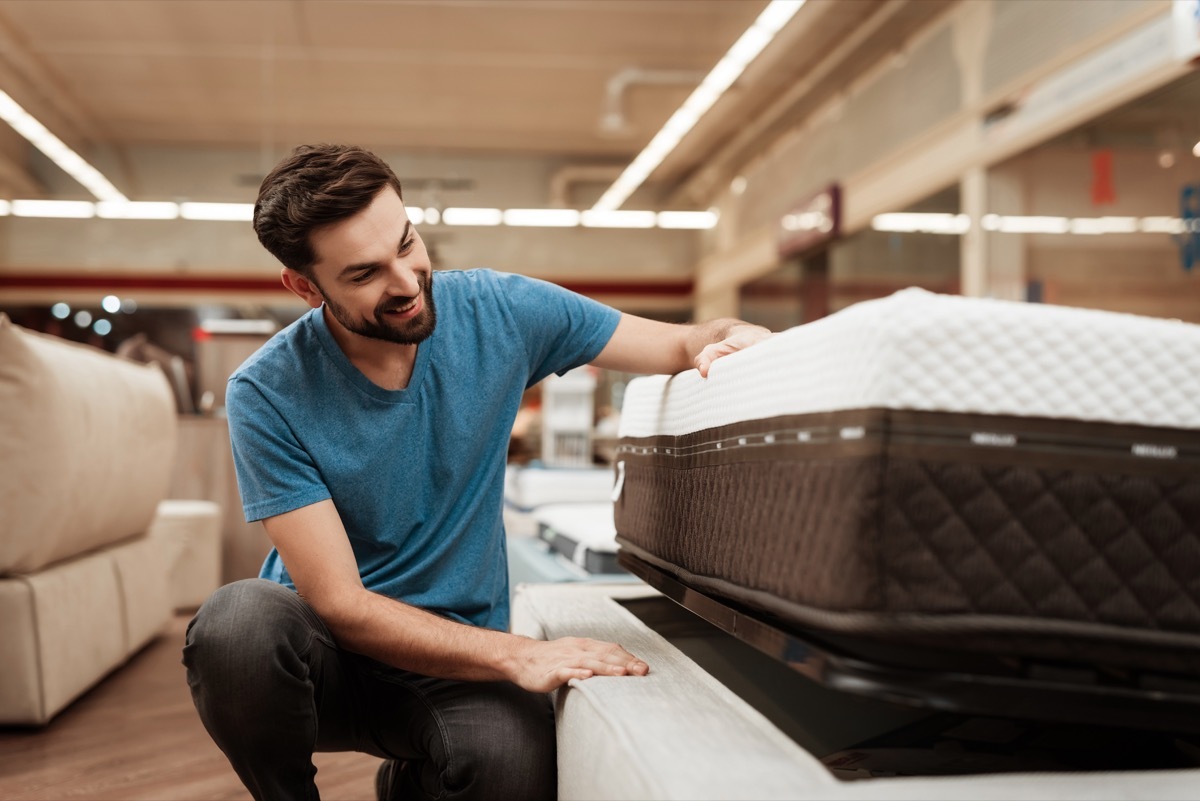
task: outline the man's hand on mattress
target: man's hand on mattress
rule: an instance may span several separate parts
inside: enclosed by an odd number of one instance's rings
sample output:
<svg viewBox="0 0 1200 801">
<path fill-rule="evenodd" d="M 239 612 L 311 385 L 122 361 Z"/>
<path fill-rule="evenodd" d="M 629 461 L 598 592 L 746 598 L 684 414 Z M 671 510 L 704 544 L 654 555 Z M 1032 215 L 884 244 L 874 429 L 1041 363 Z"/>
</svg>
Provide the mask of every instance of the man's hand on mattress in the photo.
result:
<svg viewBox="0 0 1200 801">
<path fill-rule="evenodd" d="M 649 666 L 616 644 L 583 638 L 568 637 L 549 641 L 543 641 L 519 637 L 509 671 L 512 682 L 527 690 L 537 692 L 547 692 L 562 686 L 572 679 L 586 679 L 595 676 L 645 676 L 649 671 Z"/>
<path fill-rule="evenodd" d="M 702 377 L 707 377 L 712 364 L 716 359 L 744 349 L 764 340 L 774 334 L 768 329 L 760 326 L 749 324 L 739 324 L 730 329 L 727 336 L 720 341 L 708 345 L 694 358 L 694 365 Z"/>
</svg>

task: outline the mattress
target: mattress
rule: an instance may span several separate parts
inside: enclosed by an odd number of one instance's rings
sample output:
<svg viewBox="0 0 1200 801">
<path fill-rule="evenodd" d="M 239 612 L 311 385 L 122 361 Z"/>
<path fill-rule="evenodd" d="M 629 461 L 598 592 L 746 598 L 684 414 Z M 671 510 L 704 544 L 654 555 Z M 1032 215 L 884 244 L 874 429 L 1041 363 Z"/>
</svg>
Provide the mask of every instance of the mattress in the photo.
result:
<svg viewBox="0 0 1200 801">
<path fill-rule="evenodd" d="M 613 509 L 611 501 L 595 503 L 548 504 L 538 507 L 529 514 L 537 529 L 536 536 L 511 536 L 507 539 L 510 586 L 514 596 L 518 585 L 569 582 L 633 583 L 637 580 L 617 564 L 616 532 L 613 523 Z"/>
<path fill-rule="evenodd" d="M 553 504 L 540 507 L 532 513 L 538 525 L 538 536 L 549 545 L 552 550 L 562 555 L 573 564 L 589 574 L 608 574 L 625 572 L 617 563 L 616 531 L 613 521 L 613 504 L 609 501 L 599 503 Z"/>
<path fill-rule="evenodd" d="M 518 510 L 528 512 L 540 506 L 549 504 L 599 502 L 609 500 L 612 488 L 612 470 L 605 468 L 550 468 L 509 466 L 506 471 L 505 484 L 505 504 Z"/>
<path fill-rule="evenodd" d="M 690 585 L 806 630 L 960 652 L 969 651 L 1193 674 L 1200 673 L 1200 326 L 1106 312 L 940 295 L 909 289 L 789 330 L 715 363 L 706 380 L 694 372 L 634 379 L 625 393 L 616 465 L 615 522 L 621 549 Z"/>
<path fill-rule="evenodd" d="M 612 470 L 607 468 L 551 468 L 508 465 L 505 476 L 503 518 L 507 534 L 514 536 L 537 536 L 537 524 L 533 513 L 539 507 L 552 504 L 608 502 L 612 491 Z"/>
</svg>

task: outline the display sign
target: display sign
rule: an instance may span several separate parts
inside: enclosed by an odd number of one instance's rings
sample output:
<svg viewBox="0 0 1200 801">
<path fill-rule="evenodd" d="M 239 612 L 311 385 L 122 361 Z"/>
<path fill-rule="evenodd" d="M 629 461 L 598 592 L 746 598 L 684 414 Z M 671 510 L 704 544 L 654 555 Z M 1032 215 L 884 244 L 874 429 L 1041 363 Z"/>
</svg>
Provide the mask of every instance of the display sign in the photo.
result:
<svg viewBox="0 0 1200 801">
<path fill-rule="evenodd" d="M 778 251 L 780 256 L 786 258 L 810 251 L 839 237 L 841 233 L 841 187 L 834 183 L 824 190 L 803 201 L 781 218 Z"/>
</svg>

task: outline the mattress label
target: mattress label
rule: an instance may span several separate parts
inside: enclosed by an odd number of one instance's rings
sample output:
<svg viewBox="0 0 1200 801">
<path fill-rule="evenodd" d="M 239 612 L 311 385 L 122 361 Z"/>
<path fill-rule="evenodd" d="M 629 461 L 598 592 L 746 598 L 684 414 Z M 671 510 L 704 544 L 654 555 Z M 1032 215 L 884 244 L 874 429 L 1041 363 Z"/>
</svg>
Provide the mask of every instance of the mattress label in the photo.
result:
<svg viewBox="0 0 1200 801">
<path fill-rule="evenodd" d="M 1179 455 L 1177 450 L 1174 446 L 1156 444 L 1142 443 L 1134 443 L 1131 448 L 1131 452 L 1134 456 L 1146 458 L 1165 459 L 1175 459 Z"/>
<path fill-rule="evenodd" d="M 1018 439 L 1016 435 L 1012 434 L 1003 434 L 988 432 L 973 432 L 970 437 L 972 444 L 984 446 L 1001 447 L 1013 447 L 1017 445 Z"/>
</svg>

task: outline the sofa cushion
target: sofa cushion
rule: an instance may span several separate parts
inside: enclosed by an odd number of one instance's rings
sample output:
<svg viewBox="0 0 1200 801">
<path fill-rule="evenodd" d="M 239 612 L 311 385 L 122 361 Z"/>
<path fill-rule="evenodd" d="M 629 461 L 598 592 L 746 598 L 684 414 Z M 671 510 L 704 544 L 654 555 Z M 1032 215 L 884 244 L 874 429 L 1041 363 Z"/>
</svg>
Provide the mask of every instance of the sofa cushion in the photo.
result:
<svg viewBox="0 0 1200 801">
<path fill-rule="evenodd" d="M 201 500 L 172 500 L 162 500 L 148 536 L 163 543 L 168 552 L 170 567 L 168 584 L 172 607 L 177 610 L 198 608 L 221 584 L 221 559 L 222 551 L 221 508 L 217 503 Z"/>
<path fill-rule="evenodd" d="M 43 724 L 53 716 L 161 632 L 171 613 L 167 585 L 169 547 L 165 540 L 141 537 L 55 564 L 35 574 L 0 578 L 0 673 L 0 724 Z"/>
<path fill-rule="evenodd" d="M 109 553 L 102 551 L 57 564 L 35 575 L 0 579 L 0 641 L 4 641 L 4 681 L 0 682 L 0 723 L 42 724 L 127 657 L 124 612 L 118 576 Z"/>
<path fill-rule="evenodd" d="M 22 329 L 0 313 L 0 508 L 6 513 L 0 543 L 0 575 L 33 572 L 49 564 L 145 532 L 168 488 L 174 453 L 176 423 L 174 402 L 169 385 L 159 369 L 112 356 L 102 351 Z"/>
</svg>

